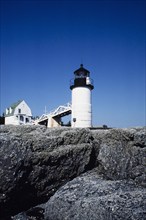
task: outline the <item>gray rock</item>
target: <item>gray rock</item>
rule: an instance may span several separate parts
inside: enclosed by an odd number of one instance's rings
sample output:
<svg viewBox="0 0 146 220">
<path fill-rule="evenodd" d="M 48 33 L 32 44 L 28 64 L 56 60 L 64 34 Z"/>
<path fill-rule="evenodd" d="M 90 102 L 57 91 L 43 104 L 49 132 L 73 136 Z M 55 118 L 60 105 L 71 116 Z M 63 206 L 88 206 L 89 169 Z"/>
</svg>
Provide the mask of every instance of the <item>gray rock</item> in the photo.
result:
<svg viewBox="0 0 146 220">
<path fill-rule="evenodd" d="M 37 126 L 1 126 L 0 141 L 0 216 L 1 218 L 19 213 L 20 212 L 28 209 L 38 204 L 46 202 L 55 192 L 59 187 L 85 171 L 90 163 L 90 156 L 92 152 L 92 145 L 89 129 L 69 129 L 65 128 L 61 129 L 46 129 L 45 127 Z"/>
<path fill-rule="evenodd" d="M 92 131 L 92 134 L 94 138 L 95 146 L 96 151 L 98 151 L 97 159 L 97 163 L 99 163 L 103 169 L 103 173 L 107 175 L 107 177 L 114 180 L 125 179 L 132 179 L 136 181 L 138 183 L 144 186 L 146 186 L 146 128 L 135 128 L 131 129 L 114 129 L 103 131 Z"/>
<path fill-rule="evenodd" d="M 42 210 L 33 206 L 46 202 L 53 195 L 54 195 L 49 202 L 51 208 L 46 207 L 46 218 L 52 218 L 54 208 L 59 209 L 60 205 L 55 198 L 54 194 L 60 187 L 81 174 L 96 167 L 96 172 L 75 179 L 76 185 L 72 191 L 71 198 L 71 207 L 64 201 L 64 211 L 67 204 L 67 211 L 64 212 L 63 219 L 69 219 L 71 215 L 70 211 L 73 204 L 73 213 L 76 206 L 77 216 L 72 218 L 77 219 L 82 218 L 83 212 L 85 208 L 89 219 L 96 219 L 94 215 L 101 216 L 101 219 L 118 219 L 118 210 L 122 207 L 119 215 L 119 219 L 123 219 L 129 215 L 129 219 L 142 219 L 144 215 L 144 207 L 142 201 L 145 195 L 146 177 L 146 128 L 116 129 L 98 130 L 63 128 L 55 128 L 47 129 L 43 126 L 1 126 L 0 129 L 0 219 L 6 219 L 13 215 L 24 212 L 16 216 L 16 219 L 22 218 L 33 219 L 39 219 Z M 72 194 L 81 191 L 81 196 L 84 203 L 77 203 L 76 198 L 74 204 L 72 201 Z M 93 189 L 98 191 L 95 185 L 102 189 L 104 196 L 100 197 L 101 192 L 96 194 Z M 81 189 L 81 181 L 83 182 L 84 190 Z M 65 196 L 65 191 L 57 191 L 63 193 L 62 196 Z M 86 201 L 88 194 L 90 195 L 89 201 Z M 58 219 L 62 218 L 54 212 Z M 81 204 L 86 207 L 83 209 L 81 208 Z M 124 201 L 128 198 L 128 204 Z M 92 206 L 94 202 L 98 206 Z M 89 210 L 93 207 L 93 213 Z M 115 207 L 111 213 L 111 207 Z M 94 194 L 92 199 L 90 194 Z M 105 193 L 111 191 L 111 194 Z M 70 195 L 67 187 L 68 195 Z M 50 217 L 47 213 L 51 213 Z M 66 196 L 63 200 L 66 201 Z M 36 216 L 33 217 L 34 212 Z M 99 209 L 95 209 L 99 206 Z"/>
<path fill-rule="evenodd" d="M 45 220 L 108 220 L 146 220 L 146 190 L 141 187 L 136 185 L 133 181 L 121 180 L 114 181 L 110 180 L 106 180 L 103 176 L 96 174 L 99 172 L 96 170 L 93 171 L 80 176 L 69 182 L 64 186 L 59 189 L 50 199 L 46 204 L 45 213 Z"/>
<path fill-rule="evenodd" d="M 14 220 L 44 220 L 44 209 L 43 205 L 35 207 L 34 207 L 30 209 L 25 212 L 19 213 L 19 214 L 12 217 L 11 219 Z"/>
</svg>

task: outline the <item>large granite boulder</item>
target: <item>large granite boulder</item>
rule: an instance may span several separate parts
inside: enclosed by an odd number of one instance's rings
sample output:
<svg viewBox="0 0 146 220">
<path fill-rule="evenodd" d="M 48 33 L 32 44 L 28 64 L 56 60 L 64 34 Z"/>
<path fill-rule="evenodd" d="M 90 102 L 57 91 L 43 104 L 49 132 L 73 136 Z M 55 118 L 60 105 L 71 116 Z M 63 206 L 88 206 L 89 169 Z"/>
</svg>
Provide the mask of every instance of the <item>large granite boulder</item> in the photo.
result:
<svg viewBox="0 0 146 220">
<path fill-rule="evenodd" d="M 107 130 L 103 131 L 104 130 L 98 130 L 92 131 L 92 135 L 94 138 L 96 152 L 98 151 L 97 159 L 97 163 L 101 165 L 103 172 L 108 178 L 113 180 L 126 179 L 132 179 L 141 185 L 146 186 L 146 127 L 142 128 L 116 129 Z"/>
<path fill-rule="evenodd" d="M 5 218 L 8 216 L 18 213 L 36 205 L 47 201 L 60 186 L 82 173 L 90 167 L 90 156 L 92 153 L 91 135 L 88 129 L 70 129 L 66 128 L 52 129 L 47 129 L 41 126 L 1 126 L 0 141 L 0 218 Z"/>
<path fill-rule="evenodd" d="M 94 164 L 97 168 L 88 173 L 76 178 L 59 189 L 46 204 L 45 213 L 45 220 L 53 220 L 51 219 L 60 220 L 103 220 L 123 220 L 127 219 L 136 220 L 146 220 L 146 140 L 146 132 L 145 128 L 134 128 L 132 129 L 122 129 L 100 130 L 93 130 L 91 131 L 93 139 L 94 157 L 92 157 Z"/>
<path fill-rule="evenodd" d="M 42 126 L 1 126 L 0 135 L 0 219 L 8 219 L 12 216 L 22 211 L 24 212 L 13 217 L 14 220 L 44 219 L 45 212 L 45 219 L 53 219 L 57 220 L 65 219 L 69 220 L 76 219 L 88 219 L 92 220 L 101 219 L 126 219 L 137 220 L 146 218 L 145 202 L 146 170 L 146 128 L 116 129 L 97 130 L 64 128 L 54 128 L 48 129 Z M 47 204 L 35 207 L 34 206 L 47 202 Z M 90 169 L 92 171 L 87 173 Z M 84 175 L 80 176 L 83 172 Z"/>
<path fill-rule="evenodd" d="M 45 211 L 45 220 L 108 220 L 146 220 L 146 190 L 140 186 L 137 186 L 134 181 L 124 180 L 118 180 L 114 181 L 112 180 L 108 180 L 103 176 L 98 174 L 98 170 L 94 170 L 80 176 L 69 182 L 64 186 L 59 189 L 50 199 L 46 204 Z"/>
</svg>

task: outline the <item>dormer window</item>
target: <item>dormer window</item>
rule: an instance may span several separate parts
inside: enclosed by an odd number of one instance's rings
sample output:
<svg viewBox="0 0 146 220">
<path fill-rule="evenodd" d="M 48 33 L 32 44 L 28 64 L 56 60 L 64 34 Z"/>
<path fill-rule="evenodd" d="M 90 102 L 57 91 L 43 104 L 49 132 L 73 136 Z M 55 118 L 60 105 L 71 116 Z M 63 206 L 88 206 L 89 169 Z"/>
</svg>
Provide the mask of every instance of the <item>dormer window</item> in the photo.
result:
<svg viewBox="0 0 146 220">
<path fill-rule="evenodd" d="M 18 109 L 18 113 L 20 114 L 21 113 L 21 109 Z"/>
<path fill-rule="evenodd" d="M 12 108 L 10 106 L 9 111 L 10 115 L 12 112 Z"/>
<path fill-rule="evenodd" d="M 6 115 L 10 112 L 8 111 L 10 110 L 6 109 Z"/>
</svg>

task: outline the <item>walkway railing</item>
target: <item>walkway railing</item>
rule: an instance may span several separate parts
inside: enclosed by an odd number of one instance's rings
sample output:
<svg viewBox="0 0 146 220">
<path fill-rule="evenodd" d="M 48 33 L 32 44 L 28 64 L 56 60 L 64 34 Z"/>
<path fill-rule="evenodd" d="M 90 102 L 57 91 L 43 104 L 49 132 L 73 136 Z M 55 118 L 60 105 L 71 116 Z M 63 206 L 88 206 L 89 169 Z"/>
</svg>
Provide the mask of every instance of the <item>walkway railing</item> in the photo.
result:
<svg viewBox="0 0 146 220">
<path fill-rule="evenodd" d="M 39 123 L 41 121 L 43 121 L 49 118 L 50 117 L 56 117 L 64 114 L 65 116 L 65 113 L 70 112 L 71 112 L 72 108 L 70 103 L 68 103 L 64 105 L 61 105 L 57 108 L 51 111 L 47 114 L 43 114 L 37 121 Z"/>
</svg>

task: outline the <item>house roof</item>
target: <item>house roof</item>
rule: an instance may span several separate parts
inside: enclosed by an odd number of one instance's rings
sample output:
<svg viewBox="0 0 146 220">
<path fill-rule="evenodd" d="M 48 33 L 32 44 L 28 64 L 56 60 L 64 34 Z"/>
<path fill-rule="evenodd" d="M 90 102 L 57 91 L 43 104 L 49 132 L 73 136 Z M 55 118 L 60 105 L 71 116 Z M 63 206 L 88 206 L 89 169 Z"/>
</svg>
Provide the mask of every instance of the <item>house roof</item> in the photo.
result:
<svg viewBox="0 0 146 220">
<path fill-rule="evenodd" d="M 5 114 L 5 117 L 14 115 L 14 112 L 16 108 L 23 100 L 21 100 L 17 101 L 17 102 L 12 104 L 11 106 L 7 108 L 8 112 L 8 114 Z M 10 114 L 10 107 L 12 110 Z"/>
</svg>

